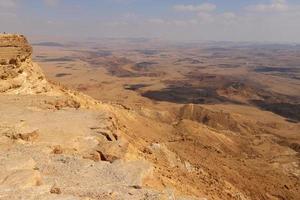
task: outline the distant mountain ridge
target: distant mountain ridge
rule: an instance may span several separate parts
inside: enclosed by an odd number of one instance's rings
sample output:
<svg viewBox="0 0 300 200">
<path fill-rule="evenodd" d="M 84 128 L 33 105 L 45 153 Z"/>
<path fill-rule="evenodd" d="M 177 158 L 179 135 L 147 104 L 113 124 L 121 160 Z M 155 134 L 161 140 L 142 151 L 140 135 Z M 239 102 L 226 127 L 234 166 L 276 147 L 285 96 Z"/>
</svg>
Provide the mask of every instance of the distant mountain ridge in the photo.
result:
<svg viewBox="0 0 300 200">
<path fill-rule="evenodd" d="M 34 43 L 31 45 L 36 46 L 40 46 L 55 47 L 62 47 L 66 46 L 60 43 L 54 42 L 37 42 L 39 43 Z"/>
</svg>

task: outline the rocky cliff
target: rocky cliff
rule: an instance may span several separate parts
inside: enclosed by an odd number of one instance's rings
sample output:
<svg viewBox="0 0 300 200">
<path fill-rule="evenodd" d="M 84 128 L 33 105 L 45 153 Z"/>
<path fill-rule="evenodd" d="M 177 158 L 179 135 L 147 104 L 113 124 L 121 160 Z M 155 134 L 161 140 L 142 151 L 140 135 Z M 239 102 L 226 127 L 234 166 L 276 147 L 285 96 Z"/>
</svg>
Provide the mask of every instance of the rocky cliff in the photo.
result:
<svg viewBox="0 0 300 200">
<path fill-rule="evenodd" d="M 49 92 L 51 89 L 51 85 L 47 83 L 43 74 L 37 64 L 33 63 L 31 59 L 32 49 L 24 36 L 18 35 L 2 34 L 0 37 L 0 92 L 4 93 L 17 94 L 33 94 Z"/>
<path fill-rule="evenodd" d="M 25 60 L 30 58 L 32 53 L 32 49 L 31 47 L 28 43 L 25 37 L 21 35 L 1 34 L 0 35 L 0 46 L 1 50 L 0 52 L 1 64 L 13 64 L 19 62 L 25 61 Z"/>
</svg>

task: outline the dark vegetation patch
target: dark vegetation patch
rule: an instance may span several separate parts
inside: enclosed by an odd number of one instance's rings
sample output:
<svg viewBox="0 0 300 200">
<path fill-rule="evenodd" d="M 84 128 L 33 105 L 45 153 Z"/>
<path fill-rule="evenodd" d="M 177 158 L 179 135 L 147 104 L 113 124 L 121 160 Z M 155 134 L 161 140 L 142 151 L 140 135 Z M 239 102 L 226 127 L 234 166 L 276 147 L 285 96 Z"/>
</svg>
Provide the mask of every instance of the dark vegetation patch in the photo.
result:
<svg viewBox="0 0 300 200">
<path fill-rule="evenodd" d="M 134 51 L 136 51 L 136 52 L 146 55 L 150 56 L 148 55 L 152 56 L 150 55 L 156 55 L 160 53 L 161 52 L 157 50 L 145 49 L 139 49 Z"/>
<path fill-rule="evenodd" d="M 300 153 L 300 144 L 298 143 L 293 142 L 295 143 L 291 143 L 285 140 L 281 140 L 283 141 L 279 141 L 278 144 L 284 146 L 288 147 L 299 153 Z"/>
<path fill-rule="evenodd" d="M 261 66 L 263 67 L 258 67 L 254 69 L 255 72 L 262 73 L 272 74 L 274 76 L 284 77 L 292 79 L 300 80 L 300 67 L 269 67 Z"/>
<path fill-rule="evenodd" d="M 145 97 L 158 101 L 166 101 L 176 103 L 185 104 L 189 103 L 200 104 L 212 104 L 219 103 L 232 102 L 232 101 L 224 97 L 218 95 L 215 89 L 211 88 L 199 88 L 191 86 L 170 86 L 166 88 L 158 91 L 149 91 L 142 93 L 142 96 Z"/>
<path fill-rule="evenodd" d="M 219 66 L 217 67 L 224 68 L 238 68 L 242 66 L 239 64 L 228 64 L 222 63 L 217 65 Z"/>
<path fill-rule="evenodd" d="M 274 67 L 260 66 L 262 67 L 258 67 L 253 70 L 256 72 L 261 72 L 259 73 L 270 72 L 279 72 L 283 73 L 296 72 L 300 72 L 300 68 L 292 67 Z"/>
<path fill-rule="evenodd" d="M 261 52 L 256 52 L 251 54 L 254 56 L 261 57 L 267 57 L 271 56 L 267 53 Z"/>
<path fill-rule="evenodd" d="M 116 76 L 121 78 L 130 77 L 139 77 L 139 74 L 132 72 L 122 68 L 110 68 L 108 69 L 107 69 L 109 73 L 113 76 Z"/>
<path fill-rule="evenodd" d="M 129 71 L 125 69 L 121 68 L 117 68 L 111 69 L 109 68 L 108 70 L 111 75 L 116 76 L 121 78 L 125 78 L 132 77 L 132 78 L 137 77 L 159 77 L 165 74 L 162 72 L 135 72 Z"/>
<path fill-rule="evenodd" d="M 134 84 L 130 85 L 124 85 L 124 89 L 129 90 L 135 91 L 145 87 L 150 86 L 147 84 Z"/>
<path fill-rule="evenodd" d="M 140 63 L 136 63 L 133 67 L 134 70 L 139 71 L 149 71 L 152 66 L 158 64 L 157 62 L 138 62 Z"/>
<path fill-rule="evenodd" d="M 167 54 L 161 54 L 160 57 L 162 58 L 166 58 L 170 56 Z"/>
<path fill-rule="evenodd" d="M 56 42 L 38 42 L 40 43 L 35 43 L 32 45 L 36 46 L 40 46 L 55 47 L 64 47 L 64 45 Z"/>
<path fill-rule="evenodd" d="M 105 68 L 110 75 L 122 78 L 125 77 L 135 77 L 148 76 L 152 77 L 153 76 L 157 76 L 157 74 L 148 72 L 147 73 L 143 72 L 143 73 L 131 71 L 123 68 L 123 66 L 134 63 L 130 60 L 126 58 L 122 57 L 109 57 L 105 59 L 100 58 L 102 57 L 93 56 L 89 57 L 92 54 L 88 54 L 89 56 L 83 56 L 79 58 L 84 62 L 88 62 L 91 67 L 96 68 L 102 67 Z"/>
<path fill-rule="evenodd" d="M 225 52 L 231 49 L 227 48 L 217 47 L 209 47 L 211 48 L 207 48 L 203 49 L 206 51 L 217 52 L 215 51 L 220 52 Z"/>
<path fill-rule="evenodd" d="M 132 61 L 126 58 L 122 57 L 106 57 L 105 59 L 100 56 L 94 56 L 96 55 L 90 52 L 85 52 L 85 54 L 78 56 L 80 60 L 89 63 L 90 66 L 94 68 L 104 67 L 107 69 L 112 68 L 110 69 L 118 68 L 124 65 L 131 64 L 132 62 Z"/>
<path fill-rule="evenodd" d="M 87 56 L 89 58 L 104 57 L 111 56 L 112 54 L 112 52 L 108 50 L 103 50 L 97 49 L 94 51 L 76 51 L 84 54 L 86 55 L 84 56 Z"/>
<path fill-rule="evenodd" d="M 267 110 L 286 118 L 290 121 L 296 122 L 300 121 L 300 96 L 290 96 L 277 93 L 271 91 L 265 90 L 263 86 L 245 79 L 229 76 L 225 76 L 210 74 L 203 74 L 196 72 L 192 72 L 186 76 L 186 80 L 177 81 L 173 80 L 164 82 L 169 86 L 161 90 L 155 91 L 148 91 L 141 94 L 143 96 L 156 101 L 166 101 L 175 103 L 186 104 L 186 103 L 203 104 L 229 103 L 234 104 L 246 104 L 230 98 L 231 95 L 239 95 L 248 100 L 248 104 L 253 105 L 263 110 Z M 222 97 L 218 91 L 226 91 L 227 95 Z"/>
<path fill-rule="evenodd" d="M 217 91 L 225 85 L 232 81 L 230 77 L 226 77 L 212 74 L 207 74 L 199 73 L 194 71 L 187 74 L 186 76 L 187 80 L 175 80 L 165 81 L 164 83 L 168 85 L 168 87 L 161 90 L 155 91 L 149 91 L 142 93 L 142 96 L 158 101 L 165 101 L 184 104 L 186 103 L 203 104 L 226 103 L 230 103 L 241 104 L 235 101 L 219 95 Z"/>
<path fill-rule="evenodd" d="M 300 122 L 300 107 L 299 100 L 300 102 L 299 96 L 290 96 L 281 94 L 266 90 L 262 86 L 255 83 L 249 82 L 242 82 L 238 81 L 226 85 L 225 88 L 232 88 L 226 91 L 234 92 L 232 93 L 242 96 L 244 92 L 250 96 L 247 97 L 249 103 L 263 110 L 269 111 L 281 116 L 287 118 L 288 121 L 293 122 Z M 260 99 L 254 99 L 250 97 L 258 96 Z"/>
<path fill-rule="evenodd" d="M 100 57 L 102 57 L 111 56 L 112 54 L 112 52 L 110 51 L 102 50 L 98 50 L 98 51 L 93 54 Z"/>
<path fill-rule="evenodd" d="M 208 104 L 227 103 L 240 105 L 244 103 L 242 103 L 219 95 L 217 91 L 221 88 L 217 87 L 209 87 L 186 85 L 179 86 L 180 84 L 176 85 L 169 85 L 168 87 L 158 91 L 149 91 L 142 93 L 142 96 L 157 101 L 165 101 L 175 103 L 185 104 L 189 103 L 198 104 Z M 249 96 L 249 103 L 263 110 L 269 111 L 286 118 L 289 122 L 300 122 L 300 109 L 299 98 L 295 97 L 291 97 L 279 94 L 266 91 L 260 88 L 256 88 L 248 85 L 247 83 L 239 82 L 238 81 L 234 83 L 227 83 L 225 87 L 229 87 L 233 88 L 236 95 L 240 94 L 242 95 L 247 89 L 247 93 L 251 93 L 255 96 L 259 96 L 263 100 L 257 100 L 251 99 L 251 96 Z"/>
<path fill-rule="evenodd" d="M 191 58 L 182 58 L 184 59 L 179 59 L 174 63 L 179 63 L 183 62 L 191 64 L 201 64 L 205 63 L 197 59 Z"/>
<path fill-rule="evenodd" d="M 59 77 L 61 77 L 73 75 L 69 73 L 59 73 L 54 76 Z"/>
<path fill-rule="evenodd" d="M 272 103 L 267 101 L 257 100 L 252 100 L 252 103 L 262 109 L 268 111 L 270 111 L 281 116 L 291 120 L 294 121 L 300 122 L 300 104 L 295 104 L 282 102 L 278 103 Z"/>
<path fill-rule="evenodd" d="M 83 58 L 79 58 L 84 61 L 89 63 L 92 67 L 104 67 L 110 75 L 122 78 L 129 77 L 158 77 L 164 74 L 163 72 L 153 72 L 143 71 L 140 69 L 136 69 L 136 71 L 129 70 L 124 68 L 124 66 L 130 64 L 130 65 L 134 65 L 132 61 L 126 58 L 122 57 L 110 57 L 104 60 L 102 59 L 82 57 Z M 145 66 L 150 63 L 150 65 L 155 64 L 150 62 L 140 64 Z"/>
<path fill-rule="evenodd" d="M 75 61 L 75 59 L 71 57 L 67 57 L 68 56 L 64 57 L 52 58 L 46 58 L 40 60 L 43 62 L 68 62 Z"/>
<path fill-rule="evenodd" d="M 165 73 L 161 72 L 152 72 L 148 69 L 154 65 L 158 63 L 154 62 L 142 62 L 134 64 L 134 62 L 124 57 L 116 57 L 114 56 L 108 57 L 104 59 L 100 56 L 91 52 L 85 52 L 86 54 L 85 55 L 80 57 L 81 61 L 88 62 L 91 67 L 97 68 L 101 67 L 105 68 L 110 75 L 122 78 L 129 77 L 158 77 L 163 75 Z M 133 70 L 129 70 L 124 68 L 125 65 L 132 65 Z"/>
</svg>

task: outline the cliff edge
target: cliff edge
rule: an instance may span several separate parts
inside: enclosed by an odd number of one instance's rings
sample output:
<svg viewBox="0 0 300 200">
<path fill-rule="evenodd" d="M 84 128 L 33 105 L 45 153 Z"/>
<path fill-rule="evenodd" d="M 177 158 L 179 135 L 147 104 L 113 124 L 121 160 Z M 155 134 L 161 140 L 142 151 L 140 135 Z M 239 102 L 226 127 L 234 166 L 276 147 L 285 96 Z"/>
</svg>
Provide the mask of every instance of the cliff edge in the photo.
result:
<svg viewBox="0 0 300 200">
<path fill-rule="evenodd" d="M 31 56 L 32 54 L 32 48 L 25 37 L 21 35 L 4 34 L 0 34 L 0 92 L 10 94 L 36 94 L 50 92 L 52 87 L 46 80 L 44 75 L 38 65 L 32 62 Z"/>
</svg>

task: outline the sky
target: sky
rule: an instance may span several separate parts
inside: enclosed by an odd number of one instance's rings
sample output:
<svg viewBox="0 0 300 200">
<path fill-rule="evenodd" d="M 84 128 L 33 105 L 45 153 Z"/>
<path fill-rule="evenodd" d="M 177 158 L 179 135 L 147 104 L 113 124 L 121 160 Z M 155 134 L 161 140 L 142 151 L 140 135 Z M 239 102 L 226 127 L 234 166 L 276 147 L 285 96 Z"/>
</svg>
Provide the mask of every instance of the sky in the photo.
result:
<svg viewBox="0 0 300 200">
<path fill-rule="evenodd" d="M 27 35 L 43 35 L 85 38 L 90 37 L 104 38 L 109 37 L 133 38 L 137 37 L 189 41 L 193 40 L 206 41 L 246 41 L 269 42 L 287 42 L 300 43 L 300 0 L 0 0 L 0 32 L 6 32 L 21 33 Z"/>
</svg>

